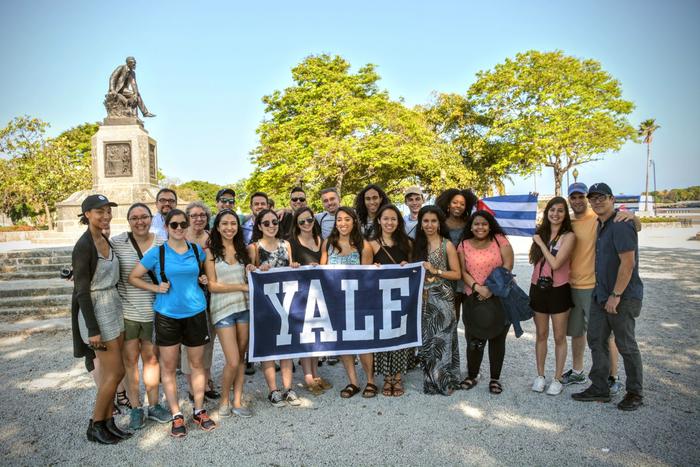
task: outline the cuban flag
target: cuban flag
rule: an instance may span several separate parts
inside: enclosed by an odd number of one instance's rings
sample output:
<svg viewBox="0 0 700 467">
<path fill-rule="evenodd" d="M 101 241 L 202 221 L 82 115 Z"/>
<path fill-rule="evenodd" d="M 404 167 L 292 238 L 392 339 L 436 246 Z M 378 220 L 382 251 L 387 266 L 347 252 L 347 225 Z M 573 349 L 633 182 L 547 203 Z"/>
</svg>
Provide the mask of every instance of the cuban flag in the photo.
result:
<svg viewBox="0 0 700 467">
<path fill-rule="evenodd" d="M 527 194 L 529 195 L 510 195 L 490 197 L 479 200 L 478 205 L 478 210 L 485 210 L 491 213 L 496 219 L 507 235 L 524 236 L 532 237 L 535 233 L 537 209 L 537 195 Z"/>
</svg>

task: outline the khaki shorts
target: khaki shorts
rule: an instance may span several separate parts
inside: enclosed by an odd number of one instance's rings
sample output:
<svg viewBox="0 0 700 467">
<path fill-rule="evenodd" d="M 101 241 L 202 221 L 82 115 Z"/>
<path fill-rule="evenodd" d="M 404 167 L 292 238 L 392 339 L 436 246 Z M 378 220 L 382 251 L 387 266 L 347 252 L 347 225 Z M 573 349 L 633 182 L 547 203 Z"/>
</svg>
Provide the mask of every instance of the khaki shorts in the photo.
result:
<svg viewBox="0 0 700 467">
<path fill-rule="evenodd" d="M 592 295 L 593 289 L 577 289 L 571 288 L 571 297 L 573 302 L 573 306 L 570 310 L 568 321 L 567 336 L 577 337 L 586 335 L 589 318 Z"/>
<path fill-rule="evenodd" d="M 153 321 L 145 322 L 140 322 L 124 319 L 125 341 L 136 339 L 139 339 L 144 341 L 153 342 Z"/>
</svg>

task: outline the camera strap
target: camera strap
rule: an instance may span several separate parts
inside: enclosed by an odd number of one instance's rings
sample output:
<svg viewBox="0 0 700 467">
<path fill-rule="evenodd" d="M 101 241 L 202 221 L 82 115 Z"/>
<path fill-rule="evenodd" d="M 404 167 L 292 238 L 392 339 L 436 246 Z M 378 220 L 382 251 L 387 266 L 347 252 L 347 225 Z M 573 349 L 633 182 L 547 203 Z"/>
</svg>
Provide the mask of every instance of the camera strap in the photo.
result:
<svg viewBox="0 0 700 467">
<path fill-rule="evenodd" d="M 554 247 L 558 242 L 560 237 L 560 234 L 556 234 L 558 235 L 552 240 L 548 243 L 548 249 L 553 256 L 556 256 L 558 250 L 555 250 Z M 542 273 L 544 265 L 546 263 L 546 259 L 543 255 L 543 257 L 540 261 L 539 273 L 538 276 L 543 278 Z M 553 279 L 553 270 L 552 272 L 552 276 L 551 276 Z"/>
<path fill-rule="evenodd" d="M 133 236 L 132 232 L 127 232 L 128 238 L 137 254 L 140 261 L 143 257 L 142 252 L 137 242 Z M 158 282 L 156 276 L 150 269 L 147 273 L 153 284 L 157 284 Z M 155 236 L 154 239 L 155 241 Z"/>
</svg>

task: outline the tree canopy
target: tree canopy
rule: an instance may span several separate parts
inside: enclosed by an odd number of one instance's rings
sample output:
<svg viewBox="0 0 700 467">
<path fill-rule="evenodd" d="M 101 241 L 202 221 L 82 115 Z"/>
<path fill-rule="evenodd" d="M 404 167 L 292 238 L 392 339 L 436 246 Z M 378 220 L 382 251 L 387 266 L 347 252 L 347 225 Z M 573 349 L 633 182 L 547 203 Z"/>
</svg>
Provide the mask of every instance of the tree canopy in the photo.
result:
<svg viewBox="0 0 700 467">
<path fill-rule="evenodd" d="M 626 118 L 634 108 L 631 102 L 623 99 L 620 83 L 602 68 L 599 62 L 589 59 L 581 59 L 565 55 L 562 51 L 542 52 L 531 50 L 497 65 L 491 70 L 478 73 L 476 82 L 469 88 L 468 97 L 473 107 L 489 123 L 480 131 L 487 143 L 497 145 L 500 159 L 496 165 L 518 174 L 527 175 L 543 166 L 553 168 L 555 180 L 555 194 L 561 194 L 561 177 L 574 166 L 595 160 L 603 153 L 619 150 L 626 141 L 634 137 L 635 131 Z"/>
<path fill-rule="evenodd" d="M 409 109 L 403 103 L 391 100 L 387 92 L 378 88 L 379 76 L 374 65 L 368 64 L 353 73 L 348 62 L 339 56 L 320 55 L 309 57 L 292 69 L 293 85 L 282 91 L 277 90 L 263 98 L 267 117 L 258 128 L 260 144 L 252 153 L 255 169 L 247 184 L 248 191 L 263 190 L 284 205 L 288 200 L 288 190 L 295 185 L 303 185 L 318 208 L 318 193 L 325 187 L 335 186 L 343 193 L 356 193 L 369 183 L 378 183 L 395 196 L 406 186 L 419 183 L 429 192 L 439 191 L 447 183 L 462 185 L 468 181 L 470 175 L 457 156 L 432 131 L 424 114 L 418 109 Z"/>
</svg>

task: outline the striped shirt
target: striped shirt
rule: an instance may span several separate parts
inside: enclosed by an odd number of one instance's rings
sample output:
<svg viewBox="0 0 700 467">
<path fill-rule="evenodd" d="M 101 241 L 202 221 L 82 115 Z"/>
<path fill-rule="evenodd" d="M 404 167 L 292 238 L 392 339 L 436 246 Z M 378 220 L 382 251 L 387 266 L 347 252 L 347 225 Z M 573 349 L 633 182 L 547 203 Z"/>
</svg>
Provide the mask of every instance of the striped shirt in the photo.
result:
<svg viewBox="0 0 700 467">
<path fill-rule="evenodd" d="M 129 239 L 127 233 L 125 232 L 115 236 L 111 239 L 114 251 L 119 260 L 120 270 L 120 277 L 117 285 L 117 289 L 122 300 L 124 318 L 132 321 L 141 322 L 149 322 L 153 320 L 153 312 L 154 293 L 133 286 L 128 283 L 128 277 L 133 269 L 140 261 L 137 253 Z M 149 250 L 164 243 L 163 239 L 155 234 L 153 243 L 148 249 L 141 252 L 144 254 Z M 147 273 L 141 278 L 148 283 L 153 283 Z"/>
</svg>

